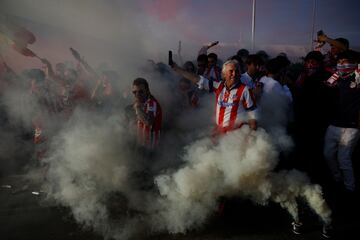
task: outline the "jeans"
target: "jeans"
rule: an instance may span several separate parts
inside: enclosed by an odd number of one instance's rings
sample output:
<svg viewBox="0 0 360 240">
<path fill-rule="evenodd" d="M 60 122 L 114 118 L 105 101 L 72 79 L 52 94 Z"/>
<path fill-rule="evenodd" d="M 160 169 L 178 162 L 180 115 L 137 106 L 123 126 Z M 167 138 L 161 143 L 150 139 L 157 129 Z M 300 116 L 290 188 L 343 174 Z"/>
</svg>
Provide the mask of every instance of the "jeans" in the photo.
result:
<svg viewBox="0 0 360 240">
<path fill-rule="evenodd" d="M 328 166 L 334 179 L 338 183 L 343 183 L 346 190 L 355 191 L 355 182 L 353 169 L 352 162 L 352 154 L 358 140 L 360 136 L 360 130 L 356 128 L 343 128 L 330 125 L 327 129 L 325 136 L 324 149 L 324 156 Z"/>
</svg>

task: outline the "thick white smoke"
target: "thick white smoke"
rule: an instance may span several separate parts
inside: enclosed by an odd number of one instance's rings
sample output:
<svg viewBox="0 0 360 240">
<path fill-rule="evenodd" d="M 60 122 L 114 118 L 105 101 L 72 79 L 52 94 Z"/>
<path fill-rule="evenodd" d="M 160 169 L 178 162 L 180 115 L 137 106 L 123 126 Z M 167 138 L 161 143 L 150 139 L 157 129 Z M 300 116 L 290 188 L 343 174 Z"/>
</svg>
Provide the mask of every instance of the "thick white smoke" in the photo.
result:
<svg viewBox="0 0 360 240">
<path fill-rule="evenodd" d="M 214 143 L 209 139 L 200 140 L 188 147 L 185 157 L 186 165 L 175 172 L 170 174 L 165 174 L 157 177 L 156 182 L 161 195 L 164 199 L 160 202 L 163 207 L 158 215 L 154 215 L 161 224 L 159 226 L 171 232 L 184 232 L 189 229 L 196 227 L 204 223 L 205 221 L 216 208 L 216 204 L 218 197 L 222 196 L 245 195 L 250 195 L 256 189 L 268 189 L 262 185 L 267 183 L 263 179 L 276 164 L 276 153 L 269 141 L 264 138 L 266 135 L 264 131 L 252 132 L 247 128 L 243 128 L 233 133 L 229 134 L 220 140 L 219 144 L 214 146 Z"/>
<path fill-rule="evenodd" d="M 132 195 L 127 192 L 136 193 L 136 188 L 134 188 L 131 177 L 141 167 L 138 162 L 139 158 L 134 152 L 132 139 L 122 115 L 115 115 L 109 118 L 104 118 L 91 113 L 78 110 L 58 135 L 54 137 L 50 150 L 51 154 L 45 160 L 49 165 L 46 188 L 50 198 L 55 200 L 60 204 L 69 207 L 72 211 L 73 215 L 78 222 L 93 228 L 107 236 L 113 236 L 120 233 L 126 232 L 117 230 L 123 228 L 125 223 L 114 226 L 110 216 L 109 207 L 112 204 L 108 201 L 115 193 L 122 194 L 127 197 L 119 198 L 114 198 L 110 201 L 116 201 L 116 208 L 125 210 L 121 213 L 125 216 L 128 202 L 133 203 Z"/>
<path fill-rule="evenodd" d="M 293 147 L 293 142 L 291 138 L 287 133 L 286 125 L 291 121 L 292 115 L 292 104 L 288 96 L 287 97 L 284 92 L 282 95 L 279 91 L 274 92 L 270 91 L 268 92 L 263 92 L 258 104 L 259 106 L 259 124 L 262 128 L 266 129 L 269 134 L 271 134 L 273 140 L 276 144 L 279 150 L 286 152 L 290 151 Z"/>
<path fill-rule="evenodd" d="M 223 137 L 218 144 L 214 145 L 210 139 L 204 139 L 196 142 L 189 147 L 184 158 L 186 162 L 184 166 L 172 173 L 164 174 L 157 177 L 156 182 L 161 195 L 158 212 L 154 215 L 153 228 L 164 230 L 174 233 L 184 232 L 202 225 L 217 208 L 217 199 L 221 196 L 239 196 L 252 199 L 256 203 L 263 205 L 271 201 L 277 202 L 291 214 L 294 220 L 298 222 L 298 207 L 296 199 L 303 197 L 319 216 L 324 223 L 329 223 L 331 211 L 323 200 L 320 186 L 311 184 L 307 176 L 297 170 L 275 173 L 273 171 L 278 161 L 278 151 L 271 138 L 264 130 L 260 129 L 255 132 L 246 127 L 242 128 Z"/>
</svg>

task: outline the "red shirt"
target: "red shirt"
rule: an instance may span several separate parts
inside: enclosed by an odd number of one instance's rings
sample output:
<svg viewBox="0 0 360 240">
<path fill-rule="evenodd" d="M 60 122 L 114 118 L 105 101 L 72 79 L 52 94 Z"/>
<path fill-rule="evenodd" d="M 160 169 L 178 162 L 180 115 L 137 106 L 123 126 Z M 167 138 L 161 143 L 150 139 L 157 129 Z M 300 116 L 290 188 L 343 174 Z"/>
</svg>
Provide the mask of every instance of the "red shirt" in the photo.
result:
<svg viewBox="0 0 360 240">
<path fill-rule="evenodd" d="M 143 107 L 143 111 L 147 114 L 152 114 L 154 118 L 154 123 L 150 126 L 145 124 L 143 121 L 139 120 L 137 122 L 137 130 L 139 143 L 144 146 L 148 148 L 152 149 L 158 145 L 160 137 L 160 132 L 162 120 L 162 112 L 161 107 L 157 100 L 152 96 L 150 96 L 150 97 L 145 103 Z"/>
<path fill-rule="evenodd" d="M 255 99 L 251 91 L 248 87 L 241 83 L 240 81 L 233 86 L 229 90 L 225 85 L 225 80 L 220 82 L 214 82 L 214 91 L 216 95 L 216 119 L 217 131 L 222 132 L 226 132 L 240 127 L 250 119 L 256 119 L 256 106 Z M 200 80 L 198 84 L 200 88 L 209 89 L 209 80 L 201 76 Z"/>
</svg>

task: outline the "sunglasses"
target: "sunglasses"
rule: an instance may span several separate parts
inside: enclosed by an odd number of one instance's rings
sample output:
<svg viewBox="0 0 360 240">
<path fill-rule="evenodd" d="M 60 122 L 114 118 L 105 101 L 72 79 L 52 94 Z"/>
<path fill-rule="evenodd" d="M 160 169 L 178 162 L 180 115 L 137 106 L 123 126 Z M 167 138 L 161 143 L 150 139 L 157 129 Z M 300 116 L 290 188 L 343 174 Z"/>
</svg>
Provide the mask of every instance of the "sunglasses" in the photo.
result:
<svg viewBox="0 0 360 240">
<path fill-rule="evenodd" d="M 135 95 L 139 95 L 137 94 L 142 95 L 145 93 L 144 90 L 140 90 L 136 91 L 133 91 L 131 92 Z"/>
</svg>

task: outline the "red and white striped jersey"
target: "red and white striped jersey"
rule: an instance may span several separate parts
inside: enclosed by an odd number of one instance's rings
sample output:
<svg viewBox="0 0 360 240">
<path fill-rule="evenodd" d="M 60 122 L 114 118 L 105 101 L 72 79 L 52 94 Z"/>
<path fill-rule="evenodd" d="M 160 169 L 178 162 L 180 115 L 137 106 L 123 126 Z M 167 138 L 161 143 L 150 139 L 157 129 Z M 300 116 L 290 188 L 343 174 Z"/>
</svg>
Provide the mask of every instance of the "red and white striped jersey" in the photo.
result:
<svg viewBox="0 0 360 240">
<path fill-rule="evenodd" d="M 143 121 L 139 120 L 137 122 L 137 126 L 138 140 L 140 144 L 150 149 L 152 149 L 158 145 L 160 137 L 160 133 L 162 121 L 162 112 L 161 107 L 157 100 L 152 96 L 150 96 L 150 97 L 144 104 L 143 111 L 147 114 L 152 114 L 154 118 L 154 123 L 150 126 L 145 124 Z"/>
<path fill-rule="evenodd" d="M 256 105 L 254 96 L 247 86 L 241 83 L 240 81 L 234 85 L 230 90 L 225 85 L 225 80 L 220 82 L 213 82 L 214 91 L 216 95 L 216 124 L 219 131 L 225 132 L 229 130 L 235 129 L 240 127 L 250 119 L 256 119 Z M 209 89 L 209 80 L 201 76 L 199 83 L 199 88 Z"/>
</svg>

